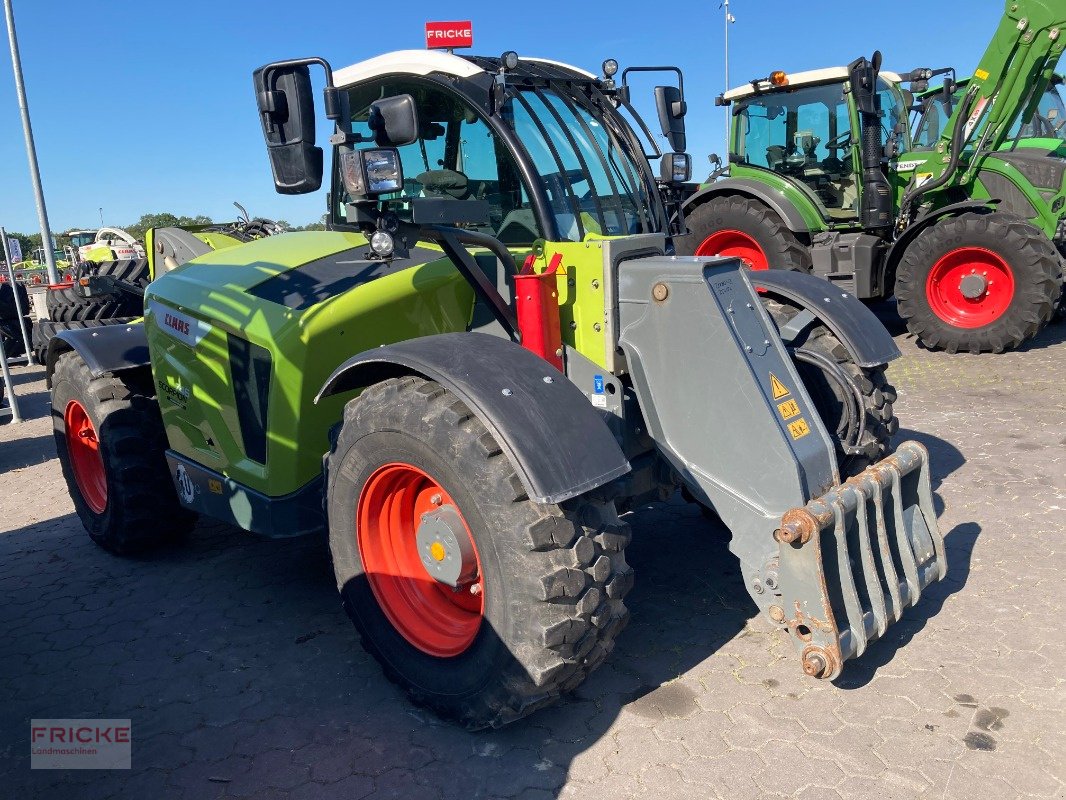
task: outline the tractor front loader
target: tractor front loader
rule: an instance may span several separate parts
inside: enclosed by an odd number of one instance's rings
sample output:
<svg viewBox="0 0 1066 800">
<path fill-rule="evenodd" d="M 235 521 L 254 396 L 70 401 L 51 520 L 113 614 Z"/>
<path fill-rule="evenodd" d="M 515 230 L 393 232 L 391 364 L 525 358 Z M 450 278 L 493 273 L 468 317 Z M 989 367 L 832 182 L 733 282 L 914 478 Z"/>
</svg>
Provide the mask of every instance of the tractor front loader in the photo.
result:
<svg viewBox="0 0 1066 800">
<path fill-rule="evenodd" d="M 793 640 L 807 674 L 832 679 L 945 572 L 946 561 L 932 506 L 927 452 L 914 442 L 887 453 L 896 422 L 883 368 L 899 351 L 862 303 L 808 275 L 770 275 L 757 293 L 738 260 L 671 256 L 671 220 L 690 165 L 683 152 L 685 103 L 681 83 L 655 89 L 660 122 L 674 152 L 660 154 L 642 122 L 631 127 L 627 73 L 608 60 L 602 78 L 574 67 L 505 53 L 498 59 L 404 50 L 335 71 L 321 58 L 272 63 L 254 72 L 256 97 L 278 192 L 316 192 L 324 176 L 323 151 L 316 146 L 310 66 L 325 70 L 325 114 L 333 123 L 329 231 L 282 234 L 185 259 L 186 236 L 158 240 L 176 265 L 148 286 L 144 324 L 58 335 L 47 357 L 57 448 L 77 511 L 93 540 L 118 554 L 140 550 L 190 531 L 197 514 L 224 520 L 268 537 L 327 531 L 338 590 L 366 648 L 412 699 L 469 728 L 503 725 L 572 691 L 607 656 L 629 616 L 623 600 L 635 580 L 624 554 L 632 534 L 622 512 L 683 489 L 729 525 L 746 586 L 764 616 Z M 663 158 L 657 178 L 648 157 Z"/>
<path fill-rule="evenodd" d="M 912 143 L 908 120 L 910 105 L 900 85 L 908 79 L 917 93 L 927 89 L 930 77 L 950 70 L 918 69 L 904 75 L 880 71 L 881 54 L 842 67 L 789 74 L 780 71 L 722 94 L 717 102 L 730 107 L 733 119 L 728 178 L 715 181 L 692 194 L 683 208 L 691 232 L 677 241 L 678 253 L 737 256 L 753 269 L 784 269 L 813 273 L 866 301 L 894 297 L 910 331 L 928 347 L 971 352 L 1002 352 L 1032 338 L 1051 319 L 1062 293 L 1066 227 L 1066 161 L 1047 152 L 1007 146 L 1039 108 L 1065 45 L 1066 12 L 1060 0 L 1007 0 L 1004 16 L 963 93 L 932 137 L 927 125 L 918 144 Z"/>
</svg>

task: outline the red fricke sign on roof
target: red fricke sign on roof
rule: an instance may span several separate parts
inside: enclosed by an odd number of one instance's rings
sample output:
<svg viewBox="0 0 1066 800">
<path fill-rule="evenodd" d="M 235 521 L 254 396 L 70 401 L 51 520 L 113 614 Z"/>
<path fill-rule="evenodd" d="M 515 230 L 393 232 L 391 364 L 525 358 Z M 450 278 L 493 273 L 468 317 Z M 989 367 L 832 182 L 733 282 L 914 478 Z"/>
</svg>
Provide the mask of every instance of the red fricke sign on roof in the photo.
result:
<svg viewBox="0 0 1066 800">
<path fill-rule="evenodd" d="M 426 38 L 426 47 L 430 49 L 457 48 L 467 48 L 473 46 L 472 21 L 461 21 L 427 22 L 425 26 Z"/>
</svg>

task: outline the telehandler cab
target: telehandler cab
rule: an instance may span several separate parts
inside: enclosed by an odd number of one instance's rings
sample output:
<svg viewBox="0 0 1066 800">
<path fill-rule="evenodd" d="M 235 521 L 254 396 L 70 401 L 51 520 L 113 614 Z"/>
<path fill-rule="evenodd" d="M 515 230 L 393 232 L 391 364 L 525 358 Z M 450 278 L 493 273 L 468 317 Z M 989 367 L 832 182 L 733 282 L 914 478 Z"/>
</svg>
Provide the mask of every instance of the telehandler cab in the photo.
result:
<svg viewBox="0 0 1066 800">
<path fill-rule="evenodd" d="M 1063 288 L 1062 252 L 1066 252 L 1066 161 L 1029 150 L 1000 151 L 1019 121 L 1033 118 L 1065 46 L 1066 6 L 1059 0 L 1007 0 L 1005 13 L 962 97 L 928 146 L 913 146 L 909 129 L 910 104 L 900 86 L 908 80 L 924 91 L 935 70 L 919 69 L 902 76 L 880 71 L 881 53 L 844 67 L 789 74 L 780 71 L 720 95 L 717 103 L 730 107 L 733 121 L 728 179 L 714 181 L 690 196 L 683 209 L 691 234 L 676 240 L 677 253 L 739 256 L 753 269 L 782 269 L 813 273 L 866 301 L 894 297 L 910 331 L 929 347 L 974 352 L 1002 352 L 1031 338 L 1052 318 Z"/>
<path fill-rule="evenodd" d="M 774 274 L 757 293 L 737 260 L 671 256 L 671 207 L 690 168 L 684 150 L 684 98 L 681 84 L 655 88 L 662 130 L 675 152 L 660 154 L 628 101 L 627 74 L 605 61 L 603 77 L 547 60 L 403 51 L 334 71 L 321 58 L 272 63 L 254 72 L 256 97 L 278 192 L 312 193 L 323 179 L 308 66 L 324 68 L 324 112 L 333 123 L 329 231 L 283 234 L 192 258 L 148 286 L 144 324 L 61 334 L 50 344 L 48 362 L 57 448 L 77 511 L 93 540 L 122 554 L 186 533 L 200 513 L 269 537 L 328 531 L 338 589 L 366 647 L 412 699 L 470 728 L 502 725 L 556 700 L 604 660 L 629 616 L 623 601 L 634 580 L 624 554 L 631 532 L 618 513 L 683 488 L 728 525 L 747 587 L 763 615 L 793 640 L 806 674 L 832 680 L 946 572 L 943 543 L 933 511 L 927 451 L 912 441 L 885 455 L 895 423 L 883 365 L 899 354 L 890 337 L 860 302 L 807 275 Z M 181 232 L 170 232 L 173 258 L 179 258 Z M 661 176 L 654 176 L 647 156 L 662 157 Z"/>
</svg>

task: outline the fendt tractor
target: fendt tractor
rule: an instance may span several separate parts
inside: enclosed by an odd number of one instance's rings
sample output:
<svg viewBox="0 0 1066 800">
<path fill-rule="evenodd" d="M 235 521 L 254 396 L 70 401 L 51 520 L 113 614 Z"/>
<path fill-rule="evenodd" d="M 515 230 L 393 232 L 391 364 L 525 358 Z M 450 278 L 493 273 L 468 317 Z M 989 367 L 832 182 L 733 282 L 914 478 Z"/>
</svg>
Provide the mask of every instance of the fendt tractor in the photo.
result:
<svg viewBox="0 0 1066 800">
<path fill-rule="evenodd" d="M 859 301 L 810 276 L 779 272 L 754 288 L 738 260 L 672 256 L 670 227 L 691 168 L 685 149 L 682 81 L 655 89 L 657 111 L 672 152 L 662 154 L 630 105 L 628 75 L 608 59 L 602 76 L 547 60 L 403 50 L 338 70 L 317 58 L 272 63 L 254 72 L 255 91 L 277 191 L 290 195 L 319 190 L 325 153 L 316 144 L 310 66 L 325 70 L 324 115 L 333 121 L 329 231 L 282 234 L 184 260 L 195 247 L 182 230 L 156 235 L 176 264 L 147 288 L 144 324 L 58 334 L 47 358 L 57 447 L 77 512 L 94 541 L 121 554 L 185 534 L 201 514 L 274 538 L 327 530 L 337 587 L 366 648 L 412 699 L 469 728 L 504 725 L 576 688 L 607 655 L 629 615 L 623 600 L 635 580 L 625 554 L 631 531 L 620 513 L 683 489 L 728 526 L 746 586 L 764 618 L 793 640 L 806 674 L 832 680 L 946 572 L 945 555 L 932 504 L 927 452 L 911 441 L 886 454 L 896 424 L 883 366 L 899 354 L 887 332 Z M 657 179 L 648 157 L 663 159 Z"/>
<path fill-rule="evenodd" d="M 789 74 L 779 71 L 719 96 L 717 103 L 730 107 L 732 117 L 729 177 L 704 187 L 690 197 L 684 209 L 691 234 L 677 240 L 677 253 L 739 256 L 753 269 L 773 268 L 814 273 L 866 301 L 894 297 L 910 331 L 926 346 L 950 351 L 1001 352 L 1032 338 L 1051 319 L 1059 303 L 1063 285 L 1062 255 L 1066 250 L 1066 160 L 1031 150 L 1000 151 L 1019 122 L 1033 117 L 1065 46 L 1066 5 L 1059 0 L 1007 0 L 1005 15 L 964 92 L 930 146 L 913 147 L 909 127 L 910 104 L 900 84 L 908 79 L 924 89 L 934 70 L 919 69 L 905 75 L 880 72 L 880 53 L 844 67 Z"/>
</svg>

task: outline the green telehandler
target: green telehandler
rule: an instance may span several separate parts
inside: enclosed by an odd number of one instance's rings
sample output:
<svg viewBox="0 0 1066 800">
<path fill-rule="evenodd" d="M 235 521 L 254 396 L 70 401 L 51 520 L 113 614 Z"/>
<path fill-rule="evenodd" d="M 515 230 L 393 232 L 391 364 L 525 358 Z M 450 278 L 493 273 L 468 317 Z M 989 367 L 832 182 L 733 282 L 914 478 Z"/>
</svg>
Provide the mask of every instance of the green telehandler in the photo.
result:
<svg viewBox="0 0 1066 800">
<path fill-rule="evenodd" d="M 1033 118 L 1065 46 L 1066 8 L 1057 0 L 1008 0 L 1001 22 L 971 79 L 930 146 L 914 148 L 909 129 L 910 104 L 900 85 L 909 79 L 921 92 L 935 71 L 921 68 L 905 75 L 882 73 L 880 52 L 844 67 L 791 74 L 778 71 L 721 95 L 717 102 L 730 107 L 733 121 L 728 177 L 698 189 L 683 207 L 691 234 L 677 240 L 677 253 L 738 256 L 754 269 L 771 268 L 811 272 L 867 301 L 894 297 L 910 331 L 926 346 L 950 351 L 1003 352 L 1033 337 L 1053 316 L 1063 288 L 1062 253 L 1066 248 L 1066 161 L 1027 149 L 1002 150 L 1019 121 Z"/>
<path fill-rule="evenodd" d="M 325 153 L 316 145 L 310 66 L 325 71 L 324 111 L 333 124 L 328 231 L 288 233 L 198 255 L 192 235 L 171 229 L 162 243 L 175 263 L 146 289 L 144 323 L 57 334 L 46 358 L 57 450 L 77 513 L 94 542 L 119 554 L 137 551 L 187 533 L 201 514 L 273 538 L 323 532 L 328 536 L 338 591 L 367 649 L 412 699 L 469 728 L 502 725 L 558 699 L 604 661 L 629 616 L 623 601 L 635 578 L 624 556 L 631 534 L 622 512 L 683 489 L 728 525 L 746 586 L 763 616 L 793 641 L 805 674 L 830 680 L 893 624 L 947 568 L 933 506 L 927 452 L 913 441 L 887 451 L 896 424 L 884 365 L 900 354 L 885 330 L 859 301 L 808 275 L 775 274 L 756 291 L 738 260 L 673 257 L 671 228 L 691 166 L 684 149 L 685 102 L 681 80 L 654 89 L 661 127 L 674 152 L 662 154 L 629 103 L 628 69 L 616 80 L 617 62 L 605 61 L 603 77 L 554 61 L 402 50 L 337 70 L 320 58 L 275 62 L 254 71 L 255 93 L 277 190 L 288 195 L 313 192 L 323 183 Z M 657 177 L 648 157 L 662 158 Z"/>
</svg>

